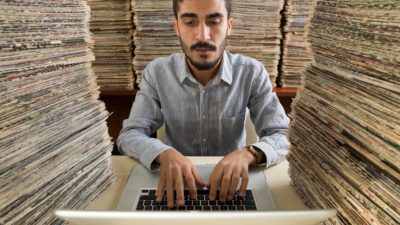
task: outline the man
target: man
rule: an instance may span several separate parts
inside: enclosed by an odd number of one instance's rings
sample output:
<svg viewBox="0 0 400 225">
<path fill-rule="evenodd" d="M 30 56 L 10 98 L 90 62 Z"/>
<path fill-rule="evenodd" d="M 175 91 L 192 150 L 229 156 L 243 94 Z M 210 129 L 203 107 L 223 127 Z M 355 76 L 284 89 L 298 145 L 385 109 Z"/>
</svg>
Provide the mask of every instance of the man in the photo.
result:
<svg viewBox="0 0 400 225">
<path fill-rule="evenodd" d="M 157 201 L 161 201 L 166 189 L 168 206 L 174 207 L 173 192 L 176 188 L 176 200 L 178 205 L 184 205 L 183 191 L 186 184 L 192 197 L 196 198 L 196 186 L 206 186 L 210 189 L 209 200 L 215 200 L 218 188 L 220 191 L 219 200 L 223 201 L 232 199 L 240 184 L 239 195 L 244 195 L 248 182 L 248 165 L 262 165 L 271 166 L 281 161 L 287 153 L 288 145 L 286 134 L 289 120 L 272 89 L 268 74 L 262 64 L 253 59 L 239 55 L 234 55 L 224 51 L 226 40 L 232 29 L 233 20 L 230 16 L 231 0 L 173 0 L 175 18 L 173 23 L 184 53 L 175 54 L 152 61 L 143 72 L 140 88 L 128 119 L 124 121 L 123 128 L 117 142 L 122 153 L 138 159 L 147 167 L 152 170 L 160 169 L 160 178 L 157 190 Z M 225 156 L 214 169 L 207 184 L 202 181 L 196 168 L 186 156 L 207 156 Z M 250 146 L 245 146 L 245 137 L 244 124 L 246 108 L 249 108 L 251 117 L 255 125 L 260 141 Z M 165 123 L 166 135 L 166 144 L 149 137 Z"/>
</svg>

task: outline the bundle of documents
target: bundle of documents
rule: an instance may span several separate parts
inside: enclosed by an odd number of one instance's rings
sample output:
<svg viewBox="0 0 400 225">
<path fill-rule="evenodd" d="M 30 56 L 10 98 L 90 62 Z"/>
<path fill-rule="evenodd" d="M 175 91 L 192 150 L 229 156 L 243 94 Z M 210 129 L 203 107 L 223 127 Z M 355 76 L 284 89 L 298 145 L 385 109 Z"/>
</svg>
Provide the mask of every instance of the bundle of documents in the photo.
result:
<svg viewBox="0 0 400 225">
<path fill-rule="evenodd" d="M 132 36 L 133 32 L 132 15 L 130 0 L 113 0 L 109 1 L 97 0 L 88 0 L 88 3 L 91 8 L 90 28 L 94 42 L 95 61 L 93 63 L 93 69 L 97 77 L 97 81 L 102 90 L 128 90 L 133 89 L 134 79 L 132 61 Z"/>
<path fill-rule="evenodd" d="M 169 55 L 177 52 L 181 52 L 180 42 L 174 30 L 172 21 L 174 17 L 171 0 L 132 0 L 132 9 L 134 16 L 134 24 L 135 28 L 134 33 L 134 42 L 135 46 L 133 64 L 136 77 L 136 82 L 138 85 L 141 81 L 141 74 L 147 64 L 156 58 Z"/>
<path fill-rule="evenodd" d="M 277 68 L 280 55 L 280 42 L 281 38 L 280 23 L 281 20 L 280 11 L 283 7 L 283 0 L 262 1 L 256 0 L 248 1 L 232 1 L 232 16 L 234 19 L 234 27 L 230 37 L 228 37 L 226 49 L 233 53 L 238 53 L 255 58 L 263 63 L 269 74 L 273 85 L 275 86 L 275 82 L 278 72 Z M 133 64 L 137 83 L 141 82 L 141 73 L 148 63 L 157 57 L 166 56 L 176 52 L 182 52 L 180 42 L 175 33 L 172 22 L 174 17 L 171 0 L 132 0 L 132 8 L 134 15 L 134 23 L 135 27 L 134 36 L 134 42 L 135 48 Z"/>
<path fill-rule="evenodd" d="M 301 83 L 302 73 L 307 66 L 311 63 L 311 52 L 306 39 L 306 27 L 308 26 L 314 7 L 315 0 L 287 0 L 286 2 L 284 15 L 285 17 L 285 22 L 283 31 L 284 33 L 284 45 L 282 59 L 281 83 L 282 87 L 299 87 Z"/>
<path fill-rule="evenodd" d="M 400 2 L 396 0 L 376 0 L 372 1 L 360 0 L 322 0 L 317 3 L 311 24 L 309 36 L 315 61 L 305 70 L 305 82 L 293 104 L 292 121 L 289 131 L 289 138 L 292 144 L 288 158 L 290 165 L 290 172 L 293 183 L 308 206 L 315 208 L 334 208 L 338 210 L 337 217 L 326 224 L 363 224 L 387 224 L 394 225 L 400 223 L 400 68 Z"/>
<path fill-rule="evenodd" d="M 89 29 L 90 10 L 84 0 L 50 1 L 25 0 L 23 1 L 0 1 L 0 182 L 0 224 L 61 224 L 53 215 L 53 210 L 59 208 L 71 208 L 80 209 L 86 206 L 112 182 L 113 176 L 110 159 L 112 146 L 105 121 L 108 115 L 103 104 L 98 100 L 99 92 L 90 64 L 94 59 Z"/>
<path fill-rule="evenodd" d="M 260 61 L 265 67 L 270 76 L 271 81 L 273 86 L 275 86 L 275 82 L 278 75 L 278 65 L 280 57 L 280 44 L 282 36 L 280 28 L 281 18 L 280 12 L 283 7 L 283 0 L 261 0 L 249 0 L 247 1 L 232 1 L 232 16 L 234 20 L 234 24 L 232 32 L 227 42 L 227 50 L 233 53 L 237 53 L 252 57 Z"/>
</svg>

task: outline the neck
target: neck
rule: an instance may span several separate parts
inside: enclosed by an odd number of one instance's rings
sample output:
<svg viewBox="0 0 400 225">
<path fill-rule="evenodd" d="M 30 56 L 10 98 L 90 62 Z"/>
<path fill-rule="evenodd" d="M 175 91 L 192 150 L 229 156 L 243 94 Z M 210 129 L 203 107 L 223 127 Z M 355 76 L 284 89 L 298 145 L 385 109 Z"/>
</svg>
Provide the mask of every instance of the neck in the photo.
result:
<svg viewBox="0 0 400 225">
<path fill-rule="evenodd" d="M 204 86 L 206 86 L 210 80 L 212 80 L 217 74 L 219 68 L 221 64 L 222 58 L 221 56 L 221 58 L 217 64 L 215 66 L 208 70 L 199 70 L 195 67 L 187 60 L 187 62 L 189 66 L 190 71 L 193 75 L 197 81 L 198 81 Z"/>
</svg>

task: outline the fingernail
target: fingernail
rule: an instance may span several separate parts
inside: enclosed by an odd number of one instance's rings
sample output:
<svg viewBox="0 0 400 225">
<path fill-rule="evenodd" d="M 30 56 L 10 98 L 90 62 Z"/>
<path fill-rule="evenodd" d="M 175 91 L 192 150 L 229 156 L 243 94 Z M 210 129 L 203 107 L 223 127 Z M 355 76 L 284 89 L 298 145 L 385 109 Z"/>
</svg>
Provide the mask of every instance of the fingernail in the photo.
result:
<svg viewBox="0 0 400 225">
<path fill-rule="evenodd" d="M 215 199 L 215 197 L 210 195 L 209 198 L 209 200 L 214 201 Z"/>
<path fill-rule="evenodd" d="M 197 196 L 196 195 L 192 195 L 191 198 L 191 199 L 195 200 L 193 199 L 197 199 Z"/>
</svg>

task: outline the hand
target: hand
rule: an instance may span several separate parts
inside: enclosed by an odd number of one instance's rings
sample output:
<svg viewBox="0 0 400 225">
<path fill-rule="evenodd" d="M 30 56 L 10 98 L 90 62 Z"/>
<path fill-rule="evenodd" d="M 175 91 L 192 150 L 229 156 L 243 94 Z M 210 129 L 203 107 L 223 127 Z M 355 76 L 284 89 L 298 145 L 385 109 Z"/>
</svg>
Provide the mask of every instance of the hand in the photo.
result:
<svg viewBox="0 0 400 225">
<path fill-rule="evenodd" d="M 197 197 L 196 184 L 200 186 L 205 186 L 204 182 L 202 181 L 197 169 L 189 159 L 184 156 L 179 152 L 175 149 L 169 149 L 160 154 L 155 160 L 160 164 L 160 178 L 157 189 L 157 201 L 160 202 L 162 201 L 165 188 L 167 191 L 167 201 L 168 207 L 172 208 L 174 205 L 174 186 L 176 189 L 176 199 L 178 205 L 184 205 L 184 181 L 188 186 L 190 195 L 194 199 Z"/>
<path fill-rule="evenodd" d="M 212 173 L 209 179 L 207 186 L 210 190 L 209 199 L 212 200 L 216 200 L 216 195 L 218 187 L 221 186 L 219 200 L 221 201 L 232 200 L 237 189 L 239 182 L 241 176 L 242 180 L 240 187 L 239 196 L 245 196 L 245 191 L 249 181 L 248 172 L 249 165 L 254 164 L 256 160 L 255 156 L 249 152 L 246 148 L 242 148 L 234 151 L 227 155 L 217 164 Z"/>
</svg>

